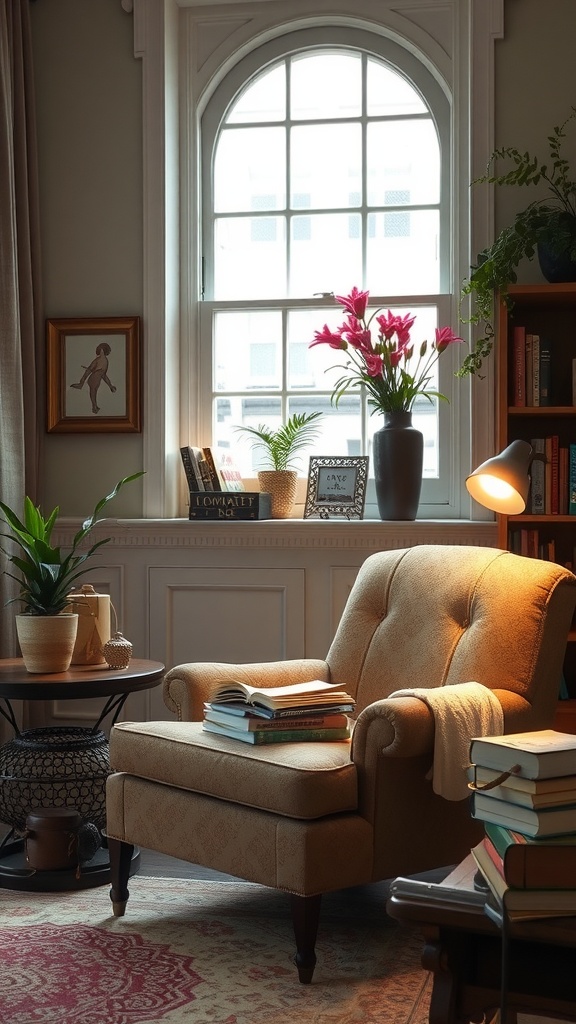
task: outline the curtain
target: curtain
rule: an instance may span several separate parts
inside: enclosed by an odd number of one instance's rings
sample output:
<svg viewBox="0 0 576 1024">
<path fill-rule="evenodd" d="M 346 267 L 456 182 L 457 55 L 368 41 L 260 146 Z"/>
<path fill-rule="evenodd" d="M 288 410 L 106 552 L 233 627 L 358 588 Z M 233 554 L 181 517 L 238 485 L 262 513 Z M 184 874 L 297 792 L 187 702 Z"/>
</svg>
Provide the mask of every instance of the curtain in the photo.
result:
<svg viewBox="0 0 576 1024">
<path fill-rule="evenodd" d="M 21 511 L 25 492 L 37 501 L 39 446 L 39 397 L 37 368 L 42 365 L 42 308 L 40 294 L 40 271 L 37 164 L 29 0 L 0 0 L 0 499 L 17 511 Z M 14 656 L 16 652 L 14 621 L 15 606 L 5 604 L 17 591 L 17 586 L 3 571 L 0 575 L 0 657 Z M 4 723 L 0 717 L 0 739 Z M 7 565 L 3 557 L 2 570 Z"/>
</svg>

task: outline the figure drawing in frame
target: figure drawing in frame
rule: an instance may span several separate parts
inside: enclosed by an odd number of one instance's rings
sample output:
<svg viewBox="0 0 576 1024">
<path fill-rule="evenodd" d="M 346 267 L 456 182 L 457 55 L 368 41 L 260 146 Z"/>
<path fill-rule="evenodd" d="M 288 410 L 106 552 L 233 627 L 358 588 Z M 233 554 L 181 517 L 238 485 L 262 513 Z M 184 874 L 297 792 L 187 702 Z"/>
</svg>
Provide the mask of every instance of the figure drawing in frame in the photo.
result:
<svg viewBox="0 0 576 1024">
<path fill-rule="evenodd" d="M 97 401 L 97 393 L 103 380 L 106 383 L 112 393 L 116 393 L 116 387 L 110 380 L 108 376 L 109 362 L 108 356 L 111 354 L 111 346 L 106 342 L 102 342 L 96 346 L 96 353 L 95 357 L 88 366 L 83 365 L 84 372 L 79 381 L 71 384 L 70 387 L 81 390 L 87 381 L 92 409 L 93 414 L 97 414 L 100 410 Z"/>
</svg>

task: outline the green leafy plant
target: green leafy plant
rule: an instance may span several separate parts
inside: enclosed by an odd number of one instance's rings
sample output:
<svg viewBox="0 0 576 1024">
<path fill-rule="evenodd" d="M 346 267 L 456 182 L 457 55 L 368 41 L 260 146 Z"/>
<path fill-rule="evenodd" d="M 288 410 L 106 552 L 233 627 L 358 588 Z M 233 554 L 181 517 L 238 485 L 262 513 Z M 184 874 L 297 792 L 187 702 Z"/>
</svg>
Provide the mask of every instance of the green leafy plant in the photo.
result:
<svg viewBox="0 0 576 1024">
<path fill-rule="evenodd" d="M 24 501 L 24 516 L 22 521 L 12 509 L 0 501 L 0 509 L 11 532 L 0 535 L 16 544 L 21 553 L 17 554 L 3 550 L 9 561 L 20 573 L 20 578 L 5 570 L 6 574 L 20 585 L 20 594 L 11 601 L 22 601 L 26 613 L 39 616 L 56 615 L 65 609 L 68 603 L 68 595 L 75 581 L 87 572 L 86 561 L 111 538 L 100 539 L 85 551 L 77 551 L 80 546 L 97 522 L 101 511 L 118 493 L 124 485 L 142 476 L 144 472 L 138 472 L 120 480 L 109 494 L 98 501 L 91 516 L 86 519 L 75 536 L 70 551 L 64 554 L 59 547 L 52 546 L 51 535 L 59 513 L 58 506 L 45 518 L 27 495 Z"/>
<path fill-rule="evenodd" d="M 548 141 L 549 160 L 545 162 L 527 152 L 522 153 L 514 147 L 500 147 L 492 153 L 485 174 L 473 181 L 472 185 L 487 183 L 503 186 L 529 187 L 545 183 L 548 187 L 548 196 L 531 201 L 526 208 L 515 216 L 513 223 L 505 227 L 491 245 L 479 253 L 461 290 L 461 305 L 468 295 L 472 298 L 472 309 L 469 318 L 461 317 L 461 322 L 483 326 L 484 332 L 458 372 L 459 376 L 477 373 L 493 348 L 494 338 L 493 310 L 494 294 L 499 292 L 510 308 L 513 304 L 508 294 L 508 286 L 517 282 L 517 268 L 523 259 L 533 259 L 539 247 L 545 247 L 556 257 L 565 254 L 576 262 L 576 182 L 571 175 L 569 163 L 562 154 L 561 149 L 568 125 L 576 118 L 576 107 L 572 107 L 570 114 L 562 124 L 554 127 Z M 506 170 L 498 175 L 493 171 L 497 160 L 508 161 Z"/>
<path fill-rule="evenodd" d="M 288 419 L 286 423 L 275 430 L 261 424 L 256 428 L 247 426 L 237 427 L 237 431 L 255 438 L 253 447 L 264 451 L 268 467 L 277 471 L 282 471 L 293 469 L 301 451 L 309 445 L 319 435 L 319 430 L 314 421 L 322 415 L 321 411 L 307 414 L 295 414 Z"/>
</svg>

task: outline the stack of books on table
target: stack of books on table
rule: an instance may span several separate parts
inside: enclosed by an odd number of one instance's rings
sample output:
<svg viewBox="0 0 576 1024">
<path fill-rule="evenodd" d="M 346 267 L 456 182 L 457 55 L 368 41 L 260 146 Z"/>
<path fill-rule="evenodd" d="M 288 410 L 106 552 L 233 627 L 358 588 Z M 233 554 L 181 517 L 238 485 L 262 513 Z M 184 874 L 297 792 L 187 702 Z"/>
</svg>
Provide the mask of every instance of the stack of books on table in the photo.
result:
<svg viewBox="0 0 576 1024">
<path fill-rule="evenodd" d="M 218 735 L 253 744 L 311 741 L 339 741 L 348 739 L 351 734 L 351 725 L 348 715 L 354 711 L 355 701 L 340 685 L 314 680 L 292 685 L 267 688 L 256 688 L 241 682 L 226 683 L 218 688 L 204 707 L 203 729 Z"/>
<path fill-rule="evenodd" d="M 489 891 L 494 917 L 504 909 L 511 920 L 527 920 L 545 917 L 576 916 L 576 736 L 549 730 L 472 739 L 470 749 L 470 768 L 472 816 L 484 822 L 484 838 L 471 851 Z"/>
</svg>

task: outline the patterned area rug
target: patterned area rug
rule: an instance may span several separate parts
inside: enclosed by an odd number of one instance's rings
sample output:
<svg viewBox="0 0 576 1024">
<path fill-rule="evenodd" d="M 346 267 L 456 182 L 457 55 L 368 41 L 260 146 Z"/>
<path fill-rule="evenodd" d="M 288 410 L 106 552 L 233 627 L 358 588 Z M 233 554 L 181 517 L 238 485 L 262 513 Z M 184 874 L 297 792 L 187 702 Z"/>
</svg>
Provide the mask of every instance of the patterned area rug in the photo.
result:
<svg viewBox="0 0 576 1024">
<path fill-rule="evenodd" d="M 132 877 L 126 917 L 113 919 L 107 887 L 57 894 L 0 891 L 0 1020 L 16 1024 L 426 1024 L 430 990 L 428 976 L 420 967 L 421 937 L 386 918 L 382 905 L 366 907 L 350 893 L 325 897 L 317 945 L 318 960 L 312 984 L 301 986 L 291 959 L 294 949 L 287 897 L 252 884 Z"/>
</svg>

